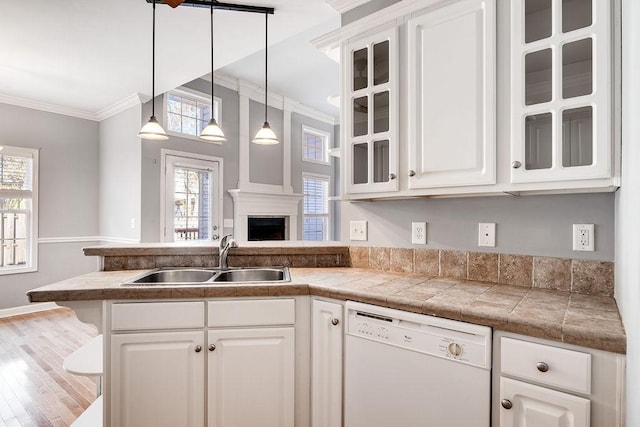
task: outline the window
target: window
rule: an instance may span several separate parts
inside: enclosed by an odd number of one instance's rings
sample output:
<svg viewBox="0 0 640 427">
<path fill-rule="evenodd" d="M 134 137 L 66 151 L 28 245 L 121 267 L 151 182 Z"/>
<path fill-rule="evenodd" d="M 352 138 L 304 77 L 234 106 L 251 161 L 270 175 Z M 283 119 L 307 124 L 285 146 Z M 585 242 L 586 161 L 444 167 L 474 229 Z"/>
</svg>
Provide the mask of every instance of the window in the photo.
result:
<svg viewBox="0 0 640 427">
<path fill-rule="evenodd" d="M 166 115 L 167 131 L 186 135 L 199 136 L 202 130 L 208 123 L 211 118 L 211 99 L 184 91 L 175 90 L 166 94 Z M 213 106 L 214 116 L 220 125 L 220 116 L 221 100 L 215 97 Z"/>
<path fill-rule="evenodd" d="M 222 159 L 206 156 L 161 149 L 162 167 L 165 172 L 161 194 L 161 203 L 165 206 L 161 215 L 162 240 L 166 242 L 193 240 L 218 240 L 220 233 L 220 219 L 222 215 Z"/>
<path fill-rule="evenodd" d="M 4 146 L 0 152 L 0 274 L 8 274 L 18 272 L 37 271 L 37 244 L 36 240 L 37 202 L 37 188 L 38 150 Z"/>
<path fill-rule="evenodd" d="M 328 226 L 329 214 L 328 199 L 329 177 L 318 175 L 303 175 L 304 206 L 303 237 L 304 240 L 328 240 Z"/>
<path fill-rule="evenodd" d="M 328 156 L 330 135 L 331 134 L 307 127 L 303 127 L 302 138 L 302 142 L 303 160 L 313 162 L 325 164 L 329 164 L 329 158 Z"/>
</svg>

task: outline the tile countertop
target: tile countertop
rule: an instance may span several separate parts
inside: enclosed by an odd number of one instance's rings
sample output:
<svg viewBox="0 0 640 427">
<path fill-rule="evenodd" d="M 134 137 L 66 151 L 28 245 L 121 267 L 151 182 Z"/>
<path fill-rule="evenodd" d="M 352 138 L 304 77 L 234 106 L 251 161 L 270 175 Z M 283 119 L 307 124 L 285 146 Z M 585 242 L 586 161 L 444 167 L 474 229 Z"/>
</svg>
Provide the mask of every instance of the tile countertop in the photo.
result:
<svg viewBox="0 0 640 427">
<path fill-rule="evenodd" d="M 387 272 L 354 268 L 291 268 L 291 283 L 265 284 L 230 284 L 211 286 L 124 286 L 120 283 L 149 270 L 102 271 L 86 274 L 28 291 L 30 302 L 117 299 L 195 298 L 313 295 L 344 300 L 351 300 L 489 326 L 506 331 L 619 353 L 626 353 L 626 337 L 615 300 L 611 297 L 586 295 L 549 290 L 444 278 L 434 278 L 421 274 Z"/>
</svg>

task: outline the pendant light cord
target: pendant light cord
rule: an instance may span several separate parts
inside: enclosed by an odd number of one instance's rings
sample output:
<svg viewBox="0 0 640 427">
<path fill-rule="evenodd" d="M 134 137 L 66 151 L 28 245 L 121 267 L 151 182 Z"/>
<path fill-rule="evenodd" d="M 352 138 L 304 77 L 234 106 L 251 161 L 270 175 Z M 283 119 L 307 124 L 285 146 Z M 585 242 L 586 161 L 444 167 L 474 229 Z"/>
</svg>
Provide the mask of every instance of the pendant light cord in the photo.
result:
<svg viewBox="0 0 640 427">
<path fill-rule="evenodd" d="M 153 13 L 152 36 L 152 116 L 156 117 L 155 116 L 155 27 L 156 21 L 155 17 L 156 11 L 156 2 L 157 1 L 153 0 L 152 4 L 153 6 Z"/>
<path fill-rule="evenodd" d="M 212 100 L 211 113 L 211 117 L 214 118 L 213 113 L 213 105 L 215 96 L 214 81 L 214 46 L 213 48 L 214 41 L 214 35 L 213 37 L 214 29 L 214 0 L 211 1 L 210 11 L 211 17 L 210 16 L 211 22 L 211 86 Z"/>
<path fill-rule="evenodd" d="M 265 124 L 268 120 L 267 119 L 268 97 L 268 76 L 267 78 L 268 72 L 268 13 L 265 13 Z"/>
</svg>

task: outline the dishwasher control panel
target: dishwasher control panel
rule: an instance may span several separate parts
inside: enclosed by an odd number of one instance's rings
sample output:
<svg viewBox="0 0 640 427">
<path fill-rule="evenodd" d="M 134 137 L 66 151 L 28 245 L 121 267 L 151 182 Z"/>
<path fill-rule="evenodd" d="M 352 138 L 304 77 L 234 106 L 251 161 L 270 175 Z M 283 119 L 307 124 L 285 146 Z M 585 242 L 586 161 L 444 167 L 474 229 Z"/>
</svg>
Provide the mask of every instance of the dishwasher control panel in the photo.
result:
<svg viewBox="0 0 640 427">
<path fill-rule="evenodd" d="M 358 303 L 347 302 L 347 321 L 346 334 L 380 342 L 414 351 L 489 369 L 491 361 L 491 328 L 445 319 L 411 313 Z"/>
</svg>

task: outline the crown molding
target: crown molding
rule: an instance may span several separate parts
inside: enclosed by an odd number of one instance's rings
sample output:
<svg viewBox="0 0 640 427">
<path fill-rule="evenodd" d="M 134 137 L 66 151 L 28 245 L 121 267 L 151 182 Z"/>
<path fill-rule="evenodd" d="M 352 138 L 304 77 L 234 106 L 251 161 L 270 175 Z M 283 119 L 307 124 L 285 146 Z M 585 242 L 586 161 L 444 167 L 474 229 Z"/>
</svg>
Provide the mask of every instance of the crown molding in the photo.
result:
<svg viewBox="0 0 640 427">
<path fill-rule="evenodd" d="M 353 9 L 366 3 L 371 0 L 325 0 L 328 5 L 341 14 Z"/>
<path fill-rule="evenodd" d="M 127 97 L 108 106 L 98 111 L 95 115 L 97 121 L 102 121 L 109 118 L 134 106 L 142 104 L 151 98 L 140 93 L 133 93 Z"/>
<path fill-rule="evenodd" d="M 97 114 L 77 109 L 70 108 L 44 102 L 31 100 L 8 95 L 0 94 L 0 103 L 38 110 L 82 119 L 94 121 L 98 121 Z"/>
</svg>

